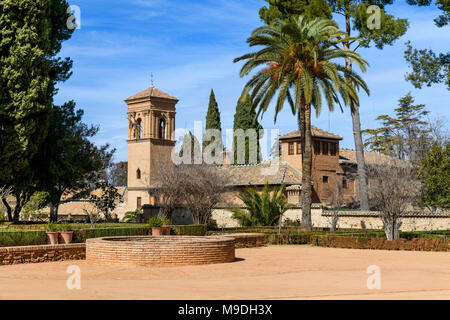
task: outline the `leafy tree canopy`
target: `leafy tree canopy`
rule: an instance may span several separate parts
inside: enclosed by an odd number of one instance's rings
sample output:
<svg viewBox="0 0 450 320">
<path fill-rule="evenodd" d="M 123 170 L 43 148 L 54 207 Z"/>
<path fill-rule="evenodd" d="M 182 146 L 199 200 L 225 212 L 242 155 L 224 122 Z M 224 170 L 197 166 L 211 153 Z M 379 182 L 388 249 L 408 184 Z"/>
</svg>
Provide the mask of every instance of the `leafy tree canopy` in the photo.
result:
<svg viewBox="0 0 450 320">
<path fill-rule="evenodd" d="M 108 144 L 97 148 L 89 139 L 96 135 L 99 127 L 89 126 L 82 122 L 83 110 L 75 110 L 75 102 L 71 101 L 61 106 L 54 106 L 51 116 L 48 134 L 37 155 L 33 161 L 33 166 L 39 169 L 39 187 L 50 194 L 50 202 L 55 208 L 55 215 L 57 215 L 57 208 L 63 194 L 69 192 L 80 196 L 85 196 L 95 183 L 105 178 L 105 170 L 110 167 L 112 157 L 116 149 L 110 149 Z"/>
<path fill-rule="evenodd" d="M 450 143 L 445 146 L 441 146 L 436 143 L 426 155 L 419 169 L 419 176 L 423 181 L 425 189 L 423 196 L 423 203 L 431 207 L 450 208 Z"/>
<path fill-rule="evenodd" d="M 333 14 L 342 15 L 350 20 L 346 31 L 350 36 L 351 30 L 358 32 L 357 37 L 361 38 L 355 50 L 359 47 L 368 47 L 373 43 L 377 48 L 382 49 L 386 44 L 390 45 L 405 33 L 409 25 L 407 19 L 396 18 L 386 12 L 385 7 L 393 3 L 393 0 L 373 0 L 369 1 L 353 0 L 265 0 L 269 3 L 269 7 L 263 7 L 260 11 L 260 17 L 265 23 L 270 24 L 274 22 L 277 18 L 286 19 L 290 16 L 304 15 L 308 19 L 316 17 L 320 17 L 332 19 Z M 380 8 L 381 20 L 381 28 L 370 30 L 367 26 L 369 15 L 366 8 L 371 5 L 376 5 Z M 354 39 L 350 44 L 355 43 Z"/>
</svg>

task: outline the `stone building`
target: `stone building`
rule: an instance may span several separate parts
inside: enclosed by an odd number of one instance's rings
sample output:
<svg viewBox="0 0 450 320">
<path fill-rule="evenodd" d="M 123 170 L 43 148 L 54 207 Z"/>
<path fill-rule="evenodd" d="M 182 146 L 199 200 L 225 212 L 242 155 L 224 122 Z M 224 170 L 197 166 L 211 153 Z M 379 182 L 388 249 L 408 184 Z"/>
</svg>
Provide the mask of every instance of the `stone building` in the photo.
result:
<svg viewBox="0 0 450 320">
<path fill-rule="evenodd" d="M 163 92 L 153 86 L 130 97 L 125 100 L 128 106 L 128 120 L 129 124 L 128 135 L 128 183 L 127 206 L 128 210 L 133 212 L 136 208 L 140 208 L 145 204 L 155 204 L 156 200 L 149 191 L 149 187 L 153 182 L 152 174 L 161 161 L 163 163 L 171 161 L 171 153 L 175 145 L 174 137 L 175 123 L 175 109 L 178 99 Z"/>
<path fill-rule="evenodd" d="M 176 106 L 178 99 L 163 92 L 153 86 L 143 91 L 127 98 L 129 127 L 128 132 L 128 171 L 127 210 L 132 211 L 146 204 L 155 205 L 158 200 L 152 195 L 150 187 L 154 184 L 152 172 L 162 163 L 166 163 L 171 160 L 171 154 L 175 144 L 174 138 Z M 239 204 L 236 193 L 251 186 L 260 190 L 267 181 L 271 185 L 277 185 L 286 184 L 289 201 L 296 204 L 301 202 L 302 159 L 301 154 L 301 137 L 299 131 L 294 131 L 281 137 L 281 158 L 274 171 L 264 170 L 274 164 L 269 162 L 251 166 L 233 166 L 225 165 L 220 169 L 230 176 L 232 191 L 226 197 L 230 203 Z M 355 164 L 353 159 L 347 150 L 343 156 L 339 144 L 343 137 L 312 127 L 313 147 L 312 177 L 313 183 L 313 202 L 327 204 L 338 184 L 342 190 L 346 202 L 358 201 L 357 180 L 346 172 L 351 173 Z"/>
<path fill-rule="evenodd" d="M 125 100 L 128 106 L 128 186 L 118 189 L 121 195 L 114 213 L 121 220 L 127 211 L 133 211 L 146 205 L 151 210 L 150 215 L 156 214 L 159 210 L 157 198 L 152 194 L 155 170 L 162 164 L 170 164 L 172 152 L 175 146 L 174 138 L 176 106 L 178 99 L 153 87 L 151 87 Z M 301 135 L 297 130 L 280 137 L 281 157 L 255 165 L 230 166 L 225 159 L 232 159 L 225 153 L 223 166 L 218 168 L 229 176 L 229 190 L 224 196 L 224 201 L 213 210 L 212 216 L 222 228 L 238 226 L 236 220 L 232 219 L 231 206 L 243 205 L 236 195 L 241 191 L 251 187 L 261 191 L 266 182 L 271 186 L 279 186 L 285 183 L 288 201 L 295 206 L 284 215 L 284 219 L 298 220 L 301 216 L 301 192 L 302 176 Z M 313 191 L 312 223 L 316 227 L 329 227 L 330 223 L 329 211 L 323 210 L 322 205 L 330 204 L 337 189 L 342 195 L 343 204 L 355 203 L 360 199 L 356 171 L 357 167 L 355 151 L 339 148 L 343 137 L 312 127 L 313 148 L 312 169 Z M 449 229 L 450 219 L 447 212 L 432 213 L 420 212 L 411 214 L 403 218 L 402 230 L 430 230 Z M 339 226 L 343 228 L 382 228 L 381 221 L 376 212 L 341 212 Z M 82 220 L 85 216 L 85 211 L 93 206 L 88 200 L 72 200 L 68 198 L 63 201 L 59 210 L 62 219 L 68 218 Z M 182 208 L 177 208 L 171 219 L 178 224 L 192 224 L 192 216 Z M 365 152 L 365 159 L 368 164 L 386 161 L 387 156 L 372 152 Z"/>
</svg>

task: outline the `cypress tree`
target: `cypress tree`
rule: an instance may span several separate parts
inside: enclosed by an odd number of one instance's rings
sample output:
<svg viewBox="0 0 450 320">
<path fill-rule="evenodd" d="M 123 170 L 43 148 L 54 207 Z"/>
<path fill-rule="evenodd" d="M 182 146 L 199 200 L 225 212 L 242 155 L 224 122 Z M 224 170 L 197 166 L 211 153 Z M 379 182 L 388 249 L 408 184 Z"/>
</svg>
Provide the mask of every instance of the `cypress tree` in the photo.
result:
<svg viewBox="0 0 450 320">
<path fill-rule="evenodd" d="M 67 28 L 66 22 L 70 15 L 67 13 L 68 3 L 64 0 L 1 0 L 0 5 L 0 169 L 0 184 L 12 186 L 17 202 L 13 219 L 18 219 L 21 207 L 26 203 L 36 187 L 35 177 L 40 169 L 32 166 L 33 158 L 37 153 L 41 145 L 45 140 L 49 126 L 49 121 L 53 106 L 53 97 L 57 91 L 55 87 L 57 82 L 64 81 L 70 77 L 71 60 L 57 57 L 63 41 L 69 39 L 73 31 Z M 11 211 L 7 215 L 11 220 Z"/>
<path fill-rule="evenodd" d="M 259 130 L 264 129 L 257 120 L 257 116 L 256 112 L 253 107 L 253 103 L 249 94 L 246 94 L 238 100 L 236 108 L 236 112 L 234 118 L 234 122 L 233 129 L 235 130 L 240 129 L 244 130 L 255 129 L 257 134 L 257 142 L 256 146 L 250 145 L 249 138 L 245 138 L 245 164 L 255 164 L 249 159 L 253 148 L 257 147 L 257 164 L 261 161 L 260 147 L 259 140 Z M 233 154 L 234 164 L 243 164 L 238 162 L 237 145 L 237 139 L 238 138 L 234 137 L 233 150 Z"/>
<path fill-rule="evenodd" d="M 220 130 L 218 131 L 222 132 L 221 124 L 220 113 L 213 89 L 211 89 L 211 90 L 208 109 L 206 117 L 206 130 L 213 129 Z M 203 142 L 203 150 L 211 143 L 215 141 L 215 138 L 211 138 L 210 141 L 206 141 L 205 137 L 204 135 Z M 223 149 L 223 143 L 221 135 L 220 138 L 220 145 Z"/>
</svg>

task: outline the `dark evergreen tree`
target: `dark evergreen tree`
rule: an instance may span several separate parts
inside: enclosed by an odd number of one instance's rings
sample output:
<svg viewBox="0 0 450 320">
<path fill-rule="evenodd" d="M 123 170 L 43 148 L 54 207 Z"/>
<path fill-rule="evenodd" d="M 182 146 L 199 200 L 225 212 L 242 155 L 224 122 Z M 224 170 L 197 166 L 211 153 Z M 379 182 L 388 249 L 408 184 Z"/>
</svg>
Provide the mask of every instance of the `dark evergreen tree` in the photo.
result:
<svg viewBox="0 0 450 320">
<path fill-rule="evenodd" d="M 363 130 L 362 132 L 368 135 L 365 145 L 369 150 L 383 153 L 392 157 L 409 161 L 417 166 L 434 143 L 429 131 L 429 124 L 426 117 L 429 112 L 424 104 L 414 105 L 415 100 L 409 92 L 399 100 L 399 107 L 395 109 L 395 116 L 385 115 L 378 116 L 376 120 L 381 121 L 382 125 L 380 128 Z"/>
<path fill-rule="evenodd" d="M 57 91 L 55 87 L 57 82 L 64 81 L 70 77 L 70 71 L 72 64 L 70 59 L 63 60 L 57 56 L 61 49 L 62 42 L 70 38 L 73 31 L 67 28 L 66 22 L 69 17 L 67 11 L 68 5 L 65 0 L 1 0 L 0 5 L 0 169 L 0 184 L 12 187 L 13 193 L 16 199 L 14 219 L 18 220 L 21 208 L 33 193 L 37 182 L 35 178 L 40 168 L 33 167 L 31 162 L 46 137 L 49 124 L 49 119 L 52 109 L 53 97 Z M 8 209 L 9 219 L 13 218 Z"/>
<path fill-rule="evenodd" d="M 424 185 L 423 200 L 424 204 L 433 208 L 441 208 L 450 209 L 450 143 L 443 147 L 435 143 L 426 155 L 419 169 L 419 176 L 422 180 Z"/>
<path fill-rule="evenodd" d="M 206 130 L 214 129 L 218 130 L 222 132 L 221 124 L 220 113 L 213 89 L 211 91 L 206 119 Z M 214 137 L 209 140 L 205 138 L 205 135 L 203 138 L 203 150 L 206 150 L 205 149 L 209 144 L 215 142 Z M 219 143 L 221 148 L 223 149 L 223 146 L 222 137 L 220 134 L 220 141 Z M 214 156 L 214 152 L 212 155 Z"/>
<path fill-rule="evenodd" d="M 76 197 L 87 197 L 100 181 L 106 180 L 105 171 L 111 167 L 111 162 L 115 149 L 110 150 L 109 145 L 97 147 L 89 140 L 98 133 L 98 127 L 89 126 L 82 122 L 83 110 L 75 110 L 75 103 L 71 101 L 61 106 L 54 106 L 50 121 L 48 134 L 39 152 L 33 160 L 33 167 L 40 168 L 37 178 L 39 190 L 49 192 L 49 201 L 51 212 L 51 220 L 56 222 L 58 215 L 58 208 L 62 197 L 65 193 L 69 193 Z"/>
<path fill-rule="evenodd" d="M 245 131 L 251 129 L 256 130 L 256 134 L 257 144 L 250 143 L 250 138 L 248 137 L 245 138 L 245 163 L 239 163 L 238 158 L 238 145 L 237 147 L 238 140 L 236 136 L 233 139 L 233 164 L 255 164 L 260 162 L 262 158 L 260 153 L 259 134 L 259 130 L 264 129 L 259 123 L 257 119 L 257 115 L 255 109 L 253 106 L 252 100 L 249 94 L 244 94 L 238 101 L 234 118 L 234 123 L 233 127 L 234 131 L 241 129 Z M 257 156 L 256 162 L 250 159 L 253 153 L 255 148 Z"/>
</svg>

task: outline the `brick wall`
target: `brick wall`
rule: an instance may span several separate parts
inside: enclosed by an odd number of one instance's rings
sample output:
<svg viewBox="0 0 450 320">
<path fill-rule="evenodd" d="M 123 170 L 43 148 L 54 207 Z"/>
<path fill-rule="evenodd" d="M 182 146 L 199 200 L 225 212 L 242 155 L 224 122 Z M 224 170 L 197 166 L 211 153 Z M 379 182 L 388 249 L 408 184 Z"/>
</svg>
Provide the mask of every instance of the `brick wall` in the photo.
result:
<svg viewBox="0 0 450 320">
<path fill-rule="evenodd" d="M 28 263 L 36 263 L 67 260 L 80 260 L 85 259 L 85 254 L 86 248 L 85 244 L 68 244 L 66 245 L 44 245 L 20 247 L 6 247 L 0 248 L 0 265 L 4 265 Z"/>
<path fill-rule="evenodd" d="M 207 264 L 232 262 L 235 258 L 235 254 L 234 239 L 222 236 L 200 237 L 172 236 L 167 237 L 162 236 L 158 237 L 116 237 L 88 239 L 86 243 L 86 259 L 88 263 L 96 265 L 115 266 L 154 266 Z"/>
</svg>

